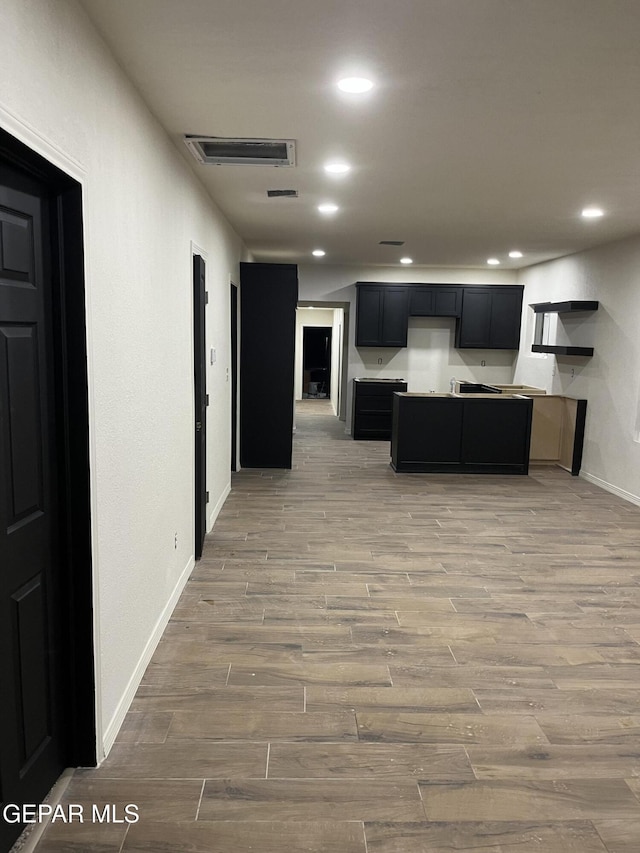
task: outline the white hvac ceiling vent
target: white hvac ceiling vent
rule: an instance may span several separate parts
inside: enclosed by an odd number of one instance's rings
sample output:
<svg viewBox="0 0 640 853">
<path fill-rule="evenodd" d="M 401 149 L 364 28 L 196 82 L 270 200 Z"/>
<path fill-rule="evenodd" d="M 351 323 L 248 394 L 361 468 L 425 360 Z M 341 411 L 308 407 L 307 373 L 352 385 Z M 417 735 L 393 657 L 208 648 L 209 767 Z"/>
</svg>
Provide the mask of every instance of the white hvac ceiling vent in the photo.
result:
<svg viewBox="0 0 640 853">
<path fill-rule="evenodd" d="M 259 139 L 192 136 L 186 135 L 184 141 L 187 146 L 196 159 L 202 164 L 225 165 L 252 165 L 295 166 L 295 140 L 287 139 Z"/>
</svg>

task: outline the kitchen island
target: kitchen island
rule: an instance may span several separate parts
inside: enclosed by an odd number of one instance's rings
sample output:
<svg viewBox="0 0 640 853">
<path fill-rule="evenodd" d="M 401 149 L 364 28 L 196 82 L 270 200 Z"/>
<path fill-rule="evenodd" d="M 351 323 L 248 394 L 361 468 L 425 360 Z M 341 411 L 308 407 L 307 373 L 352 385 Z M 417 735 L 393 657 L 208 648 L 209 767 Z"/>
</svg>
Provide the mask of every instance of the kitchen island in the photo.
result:
<svg viewBox="0 0 640 853">
<path fill-rule="evenodd" d="M 462 394 L 408 393 L 393 393 L 393 417 L 391 447 L 391 466 L 396 472 L 448 473 L 528 474 L 533 402 L 531 398 L 513 394 Z"/>
</svg>

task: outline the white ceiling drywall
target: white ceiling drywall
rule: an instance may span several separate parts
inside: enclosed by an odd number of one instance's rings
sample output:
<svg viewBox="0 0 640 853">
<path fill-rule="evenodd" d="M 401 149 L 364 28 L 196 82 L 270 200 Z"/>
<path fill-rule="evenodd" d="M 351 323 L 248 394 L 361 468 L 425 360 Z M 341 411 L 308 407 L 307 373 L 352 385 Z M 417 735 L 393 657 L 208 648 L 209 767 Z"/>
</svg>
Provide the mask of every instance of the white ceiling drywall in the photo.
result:
<svg viewBox="0 0 640 853">
<path fill-rule="evenodd" d="M 556 257 L 640 231 L 640 2 L 634 0 L 297 0 L 81 0 L 118 59 L 257 260 L 307 262 L 316 246 L 328 252 L 318 263 L 395 264 L 405 253 L 422 265 L 483 267 L 491 255 L 513 268 Z M 184 133 L 224 136 L 294 138 L 297 142 L 297 167 L 199 166 L 181 141 Z M 340 95 L 334 84 L 341 75 L 354 72 L 366 73 L 376 80 L 374 92 L 362 97 Z M 354 164 L 348 177 L 331 179 L 321 168 L 326 160 L 339 157 Z M 601 205 L 608 215 L 597 221 L 582 221 L 579 211 L 591 203 Z M 266 199 L 266 189 L 297 188 L 299 199 Z M 323 219 L 315 207 L 328 199 L 342 207 L 333 217 Z M 405 239 L 402 249 L 377 245 L 384 239 Z M 516 247 L 526 255 L 514 262 L 505 256 Z"/>
</svg>

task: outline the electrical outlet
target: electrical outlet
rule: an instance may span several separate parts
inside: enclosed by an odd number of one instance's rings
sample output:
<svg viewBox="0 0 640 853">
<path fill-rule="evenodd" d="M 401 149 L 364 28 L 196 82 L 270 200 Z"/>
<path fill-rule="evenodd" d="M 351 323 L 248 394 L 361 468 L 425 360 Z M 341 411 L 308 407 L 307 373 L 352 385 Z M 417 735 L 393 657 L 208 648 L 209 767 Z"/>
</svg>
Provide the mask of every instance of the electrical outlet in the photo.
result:
<svg viewBox="0 0 640 853">
<path fill-rule="evenodd" d="M 481 360 L 481 365 L 482 367 L 486 366 L 486 360 Z"/>
<path fill-rule="evenodd" d="M 571 377 L 573 378 L 575 374 L 575 368 L 571 368 Z"/>
<path fill-rule="evenodd" d="M 178 544 L 178 536 L 177 531 L 174 535 L 174 550 L 177 550 Z"/>
</svg>

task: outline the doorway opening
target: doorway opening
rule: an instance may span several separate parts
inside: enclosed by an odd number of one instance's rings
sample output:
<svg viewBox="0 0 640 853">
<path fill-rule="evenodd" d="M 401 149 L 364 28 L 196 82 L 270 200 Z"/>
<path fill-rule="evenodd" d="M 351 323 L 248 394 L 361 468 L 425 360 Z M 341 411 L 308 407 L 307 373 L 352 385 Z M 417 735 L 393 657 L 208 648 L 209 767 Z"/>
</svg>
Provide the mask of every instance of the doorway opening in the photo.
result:
<svg viewBox="0 0 640 853">
<path fill-rule="evenodd" d="M 350 302 L 316 301 L 299 301 L 297 305 L 296 319 L 295 374 L 295 401 L 325 399 L 330 402 L 330 412 L 341 421 L 346 421 L 349 325 Z M 305 361 L 305 337 L 318 335 L 320 341 L 319 345 L 324 351 L 327 347 L 325 334 L 327 329 L 332 330 L 328 346 L 329 354 L 328 374 L 315 379 L 309 374 L 305 376 L 305 371 L 310 371 L 320 366 Z M 319 393 L 326 393 L 326 397 L 318 397 Z M 320 329 L 319 333 L 312 330 Z"/>
<path fill-rule="evenodd" d="M 303 327 L 303 378 L 302 399 L 326 399 L 330 397 L 331 387 L 331 369 L 332 327 L 312 327 Z"/>
</svg>

